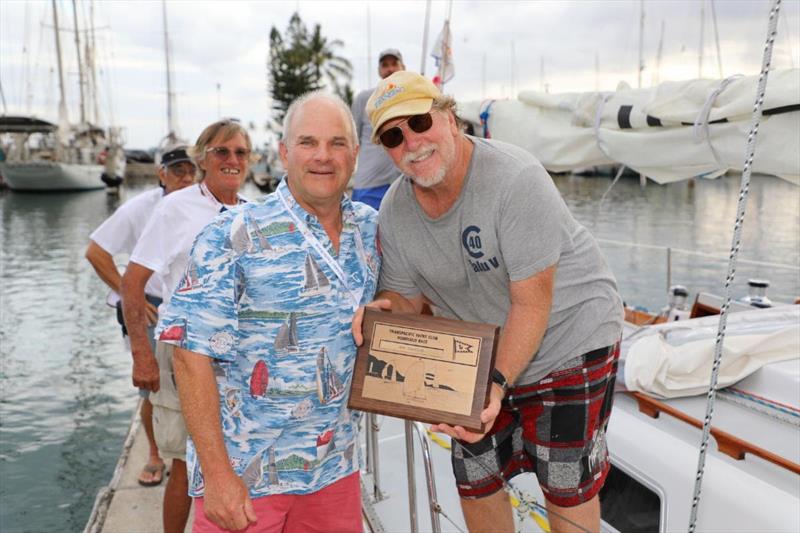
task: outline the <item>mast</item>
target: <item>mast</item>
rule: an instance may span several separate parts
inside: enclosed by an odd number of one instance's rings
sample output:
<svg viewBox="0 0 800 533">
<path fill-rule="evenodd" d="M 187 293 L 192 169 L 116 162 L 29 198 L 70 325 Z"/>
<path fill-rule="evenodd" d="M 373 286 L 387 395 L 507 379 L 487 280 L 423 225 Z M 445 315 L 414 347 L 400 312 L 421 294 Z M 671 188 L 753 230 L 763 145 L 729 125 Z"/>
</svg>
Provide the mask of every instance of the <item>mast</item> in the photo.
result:
<svg viewBox="0 0 800 533">
<path fill-rule="evenodd" d="M 90 77 L 91 97 L 93 112 L 93 121 L 97 126 L 100 122 L 100 115 L 98 99 L 98 90 L 96 70 L 96 44 L 95 35 L 94 12 L 94 0 L 90 0 L 90 18 L 89 37 L 86 44 L 86 54 Z"/>
<path fill-rule="evenodd" d="M 662 19 L 661 26 L 661 30 L 660 34 L 656 60 L 656 72 L 655 74 L 656 84 L 660 83 L 660 66 L 662 57 L 663 45 L 664 34 L 665 28 L 665 23 Z"/>
<path fill-rule="evenodd" d="M 173 144 L 177 139 L 177 134 L 175 125 L 173 105 L 174 101 L 174 94 L 172 88 L 170 53 L 168 33 L 166 0 L 162 0 L 163 21 L 164 39 L 164 46 L 166 66 L 167 100 L 168 142 Z"/>
<path fill-rule="evenodd" d="M 701 0 L 700 9 L 700 38 L 698 52 L 698 78 L 702 78 L 703 59 L 704 45 L 704 27 L 705 9 L 704 0 Z"/>
<path fill-rule="evenodd" d="M 711 12 L 716 45 L 717 58 L 719 74 L 720 79 L 724 77 L 723 73 L 721 53 L 717 23 L 714 0 L 710 0 Z"/>
<path fill-rule="evenodd" d="M 599 92 L 599 55 L 597 51 L 595 54 L 595 92 Z"/>
<path fill-rule="evenodd" d="M 427 52 L 428 40 L 429 24 L 430 16 L 431 0 L 426 0 L 426 6 L 424 28 L 422 48 L 422 55 L 421 62 L 420 73 L 423 77 L 425 74 L 425 69 Z"/>
<path fill-rule="evenodd" d="M 644 22 L 645 17 L 644 12 L 644 1 L 640 0 L 640 10 L 639 33 L 638 59 L 637 70 L 637 78 L 638 76 L 637 88 L 642 88 L 642 72 L 644 68 L 643 59 L 643 44 Z"/>
<path fill-rule="evenodd" d="M 368 1 L 366 4 L 366 26 L 367 40 L 366 59 L 367 63 L 366 76 L 366 87 L 372 87 L 372 73 L 374 69 L 371 58 L 371 22 L 370 5 Z"/>
<path fill-rule="evenodd" d="M 3 114 L 7 114 L 7 106 L 4 94 L 2 87 L 2 82 L 0 79 L 0 101 L 2 104 Z"/>
<path fill-rule="evenodd" d="M 30 58 L 30 42 L 31 38 L 30 19 L 30 3 L 25 3 L 25 20 L 24 24 L 25 36 L 25 42 L 23 48 L 23 53 L 25 57 L 25 82 L 26 104 L 26 114 L 31 115 L 33 91 L 32 93 Z"/>
<path fill-rule="evenodd" d="M 510 58 L 511 90 L 511 94 L 512 98 L 516 96 L 517 90 L 516 74 L 515 63 L 515 42 L 513 36 L 510 42 Z"/>
<path fill-rule="evenodd" d="M 55 0 L 51 0 L 53 12 L 54 27 L 56 50 L 58 68 L 60 96 L 59 105 L 59 123 L 65 125 L 68 123 L 68 117 L 66 104 L 64 79 L 59 30 L 57 8 Z"/>
<path fill-rule="evenodd" d="M 86 124 L 85 84 L 85 79 L 84 68 L 81 56 L 80 47 L 79 29 L 77 13 L 76 0 L 72 0 L 74 23 L 75 41 L 78 67 L 79 79 L 80 107 L 80 120 L 81 124 Z"/>
</svg>

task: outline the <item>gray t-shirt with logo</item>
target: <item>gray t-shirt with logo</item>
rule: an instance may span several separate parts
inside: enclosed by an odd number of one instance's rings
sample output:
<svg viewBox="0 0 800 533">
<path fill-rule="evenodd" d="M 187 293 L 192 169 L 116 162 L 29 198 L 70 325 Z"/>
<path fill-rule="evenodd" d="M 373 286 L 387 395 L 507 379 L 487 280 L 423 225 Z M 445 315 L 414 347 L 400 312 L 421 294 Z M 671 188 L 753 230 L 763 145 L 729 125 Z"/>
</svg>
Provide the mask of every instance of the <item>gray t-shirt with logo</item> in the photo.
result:
<svg viewBox="0 0 800 533">
<path fill-rule="evenodd" d="M 504 326 L 510 306 L 509 282 L 524 280 L 557 263 L 551 311 L 546 333 L 538 351 L 526 370 L 515 381 L 516 385 L 534 383 L 568 359 L 615 343 L 620 337 L 623 317 L 622 306 L 614 278 L 590 233 L 573 218 L 547 172 L 531 154 L 506 143 L 470 137 L 474 149 L 460 197 L 447 213 L 433 220 L 423 212 L 413 195 L 410 179 L 404 176 L 390 187 L 380 208 L 379 229 L 383 258 L 379 289 L 393 291 L 411 297 L 423 294 L 437 306 L 443 316 Z"/>
<path fill-rule="evenodd" d="M 372 129 L 366 110 L 366 104 L 374 89 L 360 92 L 354 100 L 351 108 L 357 130 L 360 146 L 357 169 L 353 177 L 353 187 L 358 189 L 378 187 L 390 184 L 402 174 L 395 166 L 393 162 L 381 145 L 374 144 L 371 139 Z"/>
</svg>

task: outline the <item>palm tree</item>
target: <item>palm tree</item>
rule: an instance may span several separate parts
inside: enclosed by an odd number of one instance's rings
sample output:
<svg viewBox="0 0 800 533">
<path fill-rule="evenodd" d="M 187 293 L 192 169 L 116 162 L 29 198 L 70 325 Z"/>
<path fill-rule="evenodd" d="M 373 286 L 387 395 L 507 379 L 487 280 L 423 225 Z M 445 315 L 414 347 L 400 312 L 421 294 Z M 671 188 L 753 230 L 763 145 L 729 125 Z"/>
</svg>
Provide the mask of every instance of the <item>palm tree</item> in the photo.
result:
<svg viewBox="0 0 800 533">
<path fill-rule="evenodd" d="M 321 34 L 321 24 L 316 24 L 313 32 L 307 42 L 307 47 L 309 54 L 309 60 L 312 65 L 318 80 L 324 79 L 337 95 L 343 96 L 347 92 L 343 89 L 352 79 L 352 65 L 349 60 L 336 54 L 336 49 L 342 47 L 344 43 L 339 39 L 329 40 Z M 340 80 L 344 80 L 343 84 Z"/>
<path fill-rule="evenodd" d="M 349 60 L 336 54 L 336 49 L 343 46 L 343 42 L 338 39 L 329 40 L 322 35 L 320 25 L 316 23 L 313 32 L 309 32 L 298 13 L 294 13 L 290 19 L 286 32 L 283 36 L 273 25 L 270 32 L 270 48 L 269 59 L 270 89 L 274 102 L 275 119 L 281 120 L 290 103 L 299 96 L 320 87 L 324 81 L 334 93 L 340 96 L 349 104 L 352 100 L 352 90 L 348 84 L 352 79 L 352 66 Z"/>
</svg>

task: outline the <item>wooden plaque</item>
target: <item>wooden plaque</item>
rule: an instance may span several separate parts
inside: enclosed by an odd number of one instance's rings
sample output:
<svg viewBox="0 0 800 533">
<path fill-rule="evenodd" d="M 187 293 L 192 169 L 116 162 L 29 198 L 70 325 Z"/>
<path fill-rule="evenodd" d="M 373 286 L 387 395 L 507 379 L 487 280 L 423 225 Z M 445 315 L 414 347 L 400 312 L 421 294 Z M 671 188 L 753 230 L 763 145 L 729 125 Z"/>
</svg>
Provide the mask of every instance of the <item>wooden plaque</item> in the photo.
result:
<svg viewBox="0 0 800 533">
<path fill-rule="evenodd" d="M 500 328 L 496 326 L 423 315 L 387 312 L 366 308 L 362 325 L 364 341 L 358 350 L 348 405 L 349 408 L 418 421 L 462 426 L 473 431 L 484 431 L 479 415 L 488 403 L 491 372 L 493 368 Z"/>
</svg>

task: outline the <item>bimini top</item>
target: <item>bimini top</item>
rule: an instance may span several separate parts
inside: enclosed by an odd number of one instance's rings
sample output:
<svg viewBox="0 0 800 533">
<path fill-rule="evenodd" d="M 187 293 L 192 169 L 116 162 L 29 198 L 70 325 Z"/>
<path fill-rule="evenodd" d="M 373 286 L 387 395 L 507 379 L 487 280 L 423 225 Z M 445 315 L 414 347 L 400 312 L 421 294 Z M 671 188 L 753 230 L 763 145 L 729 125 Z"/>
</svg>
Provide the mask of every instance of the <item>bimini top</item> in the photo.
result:
<svg viewBox="0 0 800 533">
<path fill-rule="evenodd" d="M 37 118 L 26 116 L 8 116 L 2 115 L 0 118 L 0 133 L 34 133 L 38 132 L 47 133 L 57 131 L 57 125 Z"/>
</svg>

